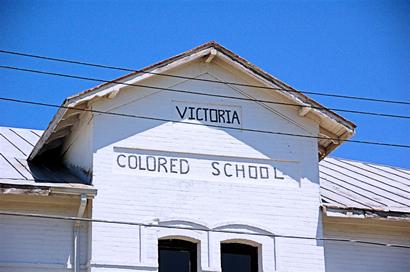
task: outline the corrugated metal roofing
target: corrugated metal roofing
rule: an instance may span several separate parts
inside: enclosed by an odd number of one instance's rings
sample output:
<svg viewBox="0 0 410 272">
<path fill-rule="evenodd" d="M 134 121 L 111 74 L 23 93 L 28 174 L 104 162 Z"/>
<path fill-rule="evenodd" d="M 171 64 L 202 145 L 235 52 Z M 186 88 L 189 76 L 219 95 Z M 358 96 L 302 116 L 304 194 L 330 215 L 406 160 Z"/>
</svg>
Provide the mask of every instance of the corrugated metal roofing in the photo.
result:
<svg viewBox="0 0 410 272">
<path fill-rule="evenodd" d="M 410 213 L 410 170 L 388 166 L 337 158 L 326 158 L 319 163 L 322 202 L 325 207 L 389 212 Z M 17 128 L 0 127 L 0 184 L 15 184 L 28 185 L 59 184 L 63 186 L 79 186 L 92 187 L 80 184 L 81 180 L 72 174 L 65 168 L 51 169 L 43 165 L 32 165 L 25 160 L 43 131 Z"/>
<path fill-rule="evenodd" d="M 389 212 L 401 212 L 410 213 L 410 170 L 387 166 L 380 165 L 337 158 L 326 158 L 319 163 L 322 201 L 324 206 L 346 209 L 354 209 L 369 210 Z"/>
<path fill-rule="evenodd" d="M 61 167 L 52 167 L 44 165 L 28 163 L 27 158 L 31 151 L 43 132 L 38 130 L 4 127 L 0 127 L 0 180 L 1 188 L 6 188 L 12 185 L 25 186 L 48 186 L 66 188 L 72 188 L 89 189 L 93 187 L 86 184 L 79 178 L 71 173 L 67 168 Z"/>
</svg>

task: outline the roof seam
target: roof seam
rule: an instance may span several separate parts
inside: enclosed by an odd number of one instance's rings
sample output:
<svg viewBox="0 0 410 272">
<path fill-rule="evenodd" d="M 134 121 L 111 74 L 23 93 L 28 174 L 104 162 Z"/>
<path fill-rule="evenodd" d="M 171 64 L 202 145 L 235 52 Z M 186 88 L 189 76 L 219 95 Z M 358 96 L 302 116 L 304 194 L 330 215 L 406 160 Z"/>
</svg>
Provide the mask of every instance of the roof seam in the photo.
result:
<svg viewBox="0 0 410 272">
<path fill-rule="evenodd" d="M 371 186 L 376 188 L 380 190 L 404 199 L 408 200 L 407 198 L 390 191 L 387 191 L 387 190 L 375 185 L 353 177 L 334 169 L 321 165 L 321 167 L 323 167 L 335 172 L 342 174 L 352 179 L 357 181 Z M 383 197 L 397 203 L 399 203 L 405 206 L 409 206 L 406 204 L 401 202 L 390 198 L 386 196 L 381 196 Z"/>
<path fill-rule="evenodd" d="M 343 195 L 328 188 L 321 187 L 321 189 L 323 189 L 327 191 L 331 192 L 344 198 L 348 199 L 352 202 L 359 204 L 365 207 L 369 207 L 367 208 L 372 209 L 372 207 L 366 204 L 362 203 L 361 202 L 354 199 L 348 196 L 344 195 Z"/>
<path fill-rule="evenodd" d="M 38 134 L 35 132 L 35 131 L 31 130 L 29 131 L 40 138 L 42 136 Z"/>
<path fill-rule="evenodd" d="M 27 177 L 22 174 L 10 161 L 5 157 L 7 156 L 5 156 L 1 153 L 0 152 L 0 156 L 2 156 L 5 161 L 19 174 L 26 180 L 27 180 Z"/>
<path fill-rule="evenodd" d="M 403 179 L 409 179 L 410 177 L 408 178 L 404 177 L 394 173 L 387 171 L 384 169 L 379 168 L 379 167 L 364 163 L 366 166 L 377 169 L 377 170 L 382 171 L 388 174 L 396 176 Z M 396 182 L 410 187 L 410 184 L 408 184 L 394 180 Z M 389 179 L 391 179 L 390 177 Z"/>
<path fill-rule="evenodd" d="M 25 156 L 27 156 L 21 149 L 12 142 L 0 132 L 0 135 L 15 148 L 19 151 Z"/>
<path fill-rule="evenodd" d="M 27 143 L 33 147 L 34 147 L 34 145 L 26 139 L 12 129 L 10 128 L 8 129 L 12 132 Z"/>
<path fill-rule="evenodd" d="M 401 191 L 405 191 L 406 193 L 410 193 L 410 191 L 406 191 L 406 190 L 396 186 L 392 185 L 381 180 L 377 178 L 374 178 L 372 177 L 361 173 L 356 170 L 349 170 L 352 172 L 356 174 L 376 181 L 388 186 L 392 187 Z M 395 181 L 390 178 L 386 177 L 382 175 L 380 175 L 369 170 L 369 171 L 363 168 L 361 168 L 353 164 L 336 159 L 338 161 L 343 164 L 346 164 L 357 169 L 371 173 L 374 175 L 383 177 L 394 182 Z M 347 169 L 347 168 L 342 165 L 335 164 L 333 163 L 335 165 L 342 168 Z M 329 162 L 327 163 L 331 163 L 333 162 Z"/>
<path fill-rule="evenodd" d="M 380 204 L 387 207 L 390 206 L 386 204 L 379 201 L 373 199 L 364 195 L 351 190 L 345 187 L 344 186 L 337 183 L 331 181 L 323 177 L 320 178 L 336 185 L 341 187 L 345 189 L 345 190 L 352 191 L 353 194 L 356 194 L 373 202 L 375 202 Z M 373 193 L 370 190 L 367 190 L 363 188 L 359 188 L 361 189 L 368 192 Z M 358 187 L 357 186 L 351 185 L 351 183 L 345 182 L 354 187 Z M 342 180 L 332 176 L 331 177 L 342 181 Z M 377 194 L 374 193 L 376 196 Z M 378 196 L 380 196 L 379 194 Z M 381 197 L 383 197 L 382 195 Z"/>
<path fill-rule="evenodd" d="M 34 178 L 35 178 L 33 172 L 29 169 L 23 164 L 22 164 L 18 158 L 15 158 L 16 161 L 25 169 L 26 169 L 27 172 L 31 174 L 30 175 Z M 26 179 L 28 179 L 27 177 Z"/>
</svg>

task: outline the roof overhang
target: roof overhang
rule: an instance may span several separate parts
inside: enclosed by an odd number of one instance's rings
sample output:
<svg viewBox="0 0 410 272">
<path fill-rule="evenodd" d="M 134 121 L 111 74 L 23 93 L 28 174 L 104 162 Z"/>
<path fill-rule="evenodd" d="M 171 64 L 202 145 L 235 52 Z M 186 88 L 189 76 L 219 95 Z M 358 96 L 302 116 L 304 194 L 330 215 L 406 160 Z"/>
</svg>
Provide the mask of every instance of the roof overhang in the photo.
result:
<svg viewBox="0 0 410 272">
<path fill-rule="evenodd" d="M 66 99 L 53 118 L 48 127 L 34 147 L 28 159 L 33 160 L 49 150 L 61 146 L 64 141 L 64 138 L 70 134 L 72 126 L 76 124 L 81 113 L 89 107 L 89 102 L 102 97 L 112 98 L 125 86 L 136 83 L 142 80 L 162 74 L 180 65 L 205 57 L 205 62 L 210 56 L 219 58 L 244 71 L 261 83 L 261 86 L 272 87 L 272 91 L 288 98 L 293 103 L 300 105 L 300 116 L 314 115 L 320 126 L 320 132 L 318 141 L 319 155 L 319 160 L 325 157 L 343 142 L 353 136 L 356 126 L 351 122 L 334 112 L 330 110 L 283 82 L 229 50 L 215 42 L 212 41 L 173 57 L 111 81 L 89 89 Z M 128 85 L 120 85 L 125 82 Z"/>
<path fill-rule="evenodd" d="M 17 184 L 12 181 L 14 180 L 3 180 L 0 184 L 0 195 L 19 195 L 42 196 L 50 196 L 54 195 L 65 196 L 79 196 L 84 195 L 90 199 L 94 198 L 97 194 L 97 189 L 90 185 L 67 183 L 43 183 L 40 185 L 26 184 Z"/>
<path fill-rule="evenodd" d="M 395 221 L 410 221 L 410 209 L 404 210 L 403 209 L 397 210 L 373 209 L 364 209 L 352 208 L 340 207 L 324 205 L 322 203 L 322 210 L 325 216 L 330 217 L 346 218 L 365 219 L 379 219 Z"/>
</svg>

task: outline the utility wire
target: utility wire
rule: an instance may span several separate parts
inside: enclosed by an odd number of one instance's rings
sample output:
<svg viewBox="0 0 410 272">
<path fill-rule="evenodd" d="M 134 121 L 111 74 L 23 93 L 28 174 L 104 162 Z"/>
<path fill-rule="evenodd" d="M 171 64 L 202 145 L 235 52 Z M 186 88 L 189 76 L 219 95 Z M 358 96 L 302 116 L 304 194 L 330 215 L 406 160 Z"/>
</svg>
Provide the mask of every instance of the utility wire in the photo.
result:
<svg viewBox="0 0 410 272">
<path fill-rule="evenodd" d="M 48 107 L 69 109 L 79 111 L 95 113 L 116 116 L 126 117 L 133 118 L 156 121 L 165 122 L 169 122 L 187 124 L 207 127 L 220 128 L 238 131 L 245 131 L 257 133 L 269 134 L 287 136 L 315 139 L 328 140 L 339 142 L 348 142 L 362 144 L 403 148 L 410 148 L 410 145 L 402 144 L 379 142 L 361 140 L 341 139 L 340 138 L 324 137 L 308 135 L 288 133 L 284 132 L 270 131 L 254 129 L 246 128 L 240 128 L 207 124 L 186 122 L 184 121 L 170 119 L 155 117 L 121 113 L 101 111 L 100 110 L 86 109 L 53 104 L 33 101 L 11 98 L 4 97 L 0 97 L 0 101 L 5 101 L 17 103 L 27 104 Z"/>
<path fill-rule="evenodd" d="M 309 107 L 313 109 L 325 110 L 327 111 L 331 110 L 340 112 L 344 112 L 356 114 L 370 115 L 373 116 L 395 118 L 406 119 L 410 119 L 410 116 L 382 113 L 363 111 L 353 110 L 334 108 L 327 108 L 322 106 L 304 105 L 266 100 L 254 99 L 239 97 L 206 93 L 193 91 L 170 88 L 161 87 L 146 85 L 131 83 L 127 83 L 119 81 L 113 80 L 106 80 L 98 78 L 87 77 L 68 74 L 58 73 L 39 70 L 23 68 L 12 66 L 6 66 L 0 65 L 0 69 L 5 69 L 14 70 L 33 73 L 47 75 L 90 81 L 97 82 L 109 83 L 113 83 L 121 85 L 139 87 L 171 92 L 183 93 L 196 95 L 222 98 L 239 100 L 265 103 L 274 104 L 297 107 Z"/>
<path fill-rule="evenodd" d="M 98 64 L 81 61 L 57 58 L 13 51 L 5 50 L 0 49 L 0 53 L 15 55 L 33 58 L 66 63 L 81 65 L 100 68 L 130 72 L 148 74 L 191 80 L 201 81 L 232 85 L 245 87 L 249 87 L 262 89 L 277 90 L 288 92 L 301 93 L 313 95 L 332 97 L 338 98 L 360 100 L 375 102 L 386 103 L 401 104 L 406 105 L 410 105 L 410 102 L 399 101 L 395 100 L 380 99 L 367 97 L 350 96 L 346 95 L 334 94 L 318 92 L 299 91 L 292 89 L 279 88 L 263 86 L 233 82 L 221 81 L 209 79 L 202 79 L 184 76 L 161 73 L 152 72 L 136 69 L 125 68 L 121 67 L 108 65 Z"/>
<path fill-rule="evenodd" d="M 28 213 L 8 212 L 4 212 L 0 211 L 0 215 L 22 217 L 40 218 L 57 220 L 76 221 L 86 222 L 101 223 L 112 224 L 125 225 L 146 227 L 153 228 L 158 228 L 188 230 L 223 233 L 240 234 L 278 238 L 298 239 L 307 240 L 325 241 L 338 242 L 345 242 L 362 244 L 380 246 L 384 246 L 398 248 L 405 248 L 409 249 L 410 246 L 406 245 L 396 244 L 389 244 L 385 243 L 368 241 L 338 238 L 322 238 L 303 236 L 286 235 L 282 235 L 270 233 L 253 233 L 238 231 L 226 230 L 222 230 L 215 228 L 209 228 L 187 227 L 177 226 L 161 225 L 126 221 L 99 219 L 78 217 L 66 216 L 51 215 Z"/>
</svg>

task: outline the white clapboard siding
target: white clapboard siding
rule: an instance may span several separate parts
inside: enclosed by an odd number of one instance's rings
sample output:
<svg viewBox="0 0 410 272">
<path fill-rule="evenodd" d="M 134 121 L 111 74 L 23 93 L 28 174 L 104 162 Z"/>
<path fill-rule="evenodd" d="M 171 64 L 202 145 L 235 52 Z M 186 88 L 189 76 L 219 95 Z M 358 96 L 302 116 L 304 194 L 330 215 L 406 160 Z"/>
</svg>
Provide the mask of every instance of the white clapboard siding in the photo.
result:
<svg viewBox="0 0 410 272">
<path fill-rule="evenodd" d="M 13 271 L 17 272 L 42 271 L 72 271 L 73 241 L 73 221 L 48 219 L 42 218 L 19 217 L 7 215 L 0 215 L 0 271 L 5 272 Z M 39 197 L 35 198 L 15 196 L 5 196 L 0 199 L 0 210 L 11 212 L 21 212 L 39 214 L 45 214 L 67 216 L 75 216 L 78 205 L 78 199 L 73 200 L 61 198 L 54 199 L 53 201 L 49 198 L 45 201 L 41 199 L 46 197 Z M 85 272 L 85 266 L 88 260 L 88 223 L 82 223 L 80 229 L 80 262 Z"/>
<path fill-rule="evenodd" d="M 320 203 L 317 164 L 317 143 L 314 139 L 290 137 L 185 124 L 100 115 L 95 115 L 91 125 L 82 129 L 92 129 L 92 133 L 83 133 L 93 137 L 94 152 L 93 159 L 93 183 L 98 189 L 98 195 L 93 204 L 93 214 L 95 218 L 151 223 L 158 220 L 161 225 L 168 221 L 177 226 L 184 223 L 188 226 L 199 225 L 206 229 L 218 227 L 223 230 L 235 224 L 235 230 L 288 235 L 315 236 L 321 234 Z M 199 241 L 201 249 L 201 267 L 203 271 L 220 271 L 220 258 L 219 249 L 221 241 L 241 239 L 257 243 L 262 247 L 264 256 L 261 266 L 264 272 L 277 271 L 324 271 L 323 246 L 299 239 L 275 241 L 270 237 L 221 233 L 212 233 L 208 236 L 206 232 L 148 228 L 99 226 L 93 226 L 91 267 L 93 271 L 102 271 L 108 267 L 117 268 L 132 267 L 137 271 L 155 270 L 157 266 L 157 238 L 187 236 Z M 206 107 L 227 107 L 231 109 L 240 109 L 241 126 L 256 129 L 282 131 L 293 133 L 315 133 L 319 127 L 314 122 L 302 120 L 295 109 L 283 109 L 274 104 L 271 110 L 256 103 L 224 99 L 154 91 L 142 88 L 129 88 L 110 100 L 98 100 L 93 107 L 97 109 L 169 119 L 177 119 L 175 107 L 182 104 Z M 119 171 L 115 158 L 119 154 L 147 155 L 189 159 L 192 173 L 186 176 L 130 171 Z M 290 177 L 289 181 L 275 180 L 269 181 L 213 178 L 210 166 L 211 161 L 237 162 L 272 163 Z M 172 86 L 176 88 L 238 96 L 243 96 L 230 86 L 191 81 L 171 82 L 167 79 L 160 78 L 143 83 L 149 85 Z M 212 64 L 209 69 L 198 61 L 178 70 L 181 75 L 193 70 L 206 70 L 201 76 L 210 79 L 214 76 L 227 81 L 233 72 Z M 259 93 L 260 99 L 269 99 L 271 95 Z M 258 90 L 250 90 L 249 94 L 256 95 Z M 109 251 L 104 247 L 108 244 L 112 245 Z"/>
<path fill-rule="evenodd" d="M 351 271 L 356 272 L 370 271 L 375 272 L 401 272 L 410 271 L 410 248 L 401 248 L 362 244 L 325 241 L 325 259 L 326 271 L 337 272 Z M 393 222 L 369 219 L 324 218 L 324 238 L 333 238 L 370 241 L 383 243 L 405 245 L 410 246 L 410 228 L 408 222 Z"/>
</svg>

